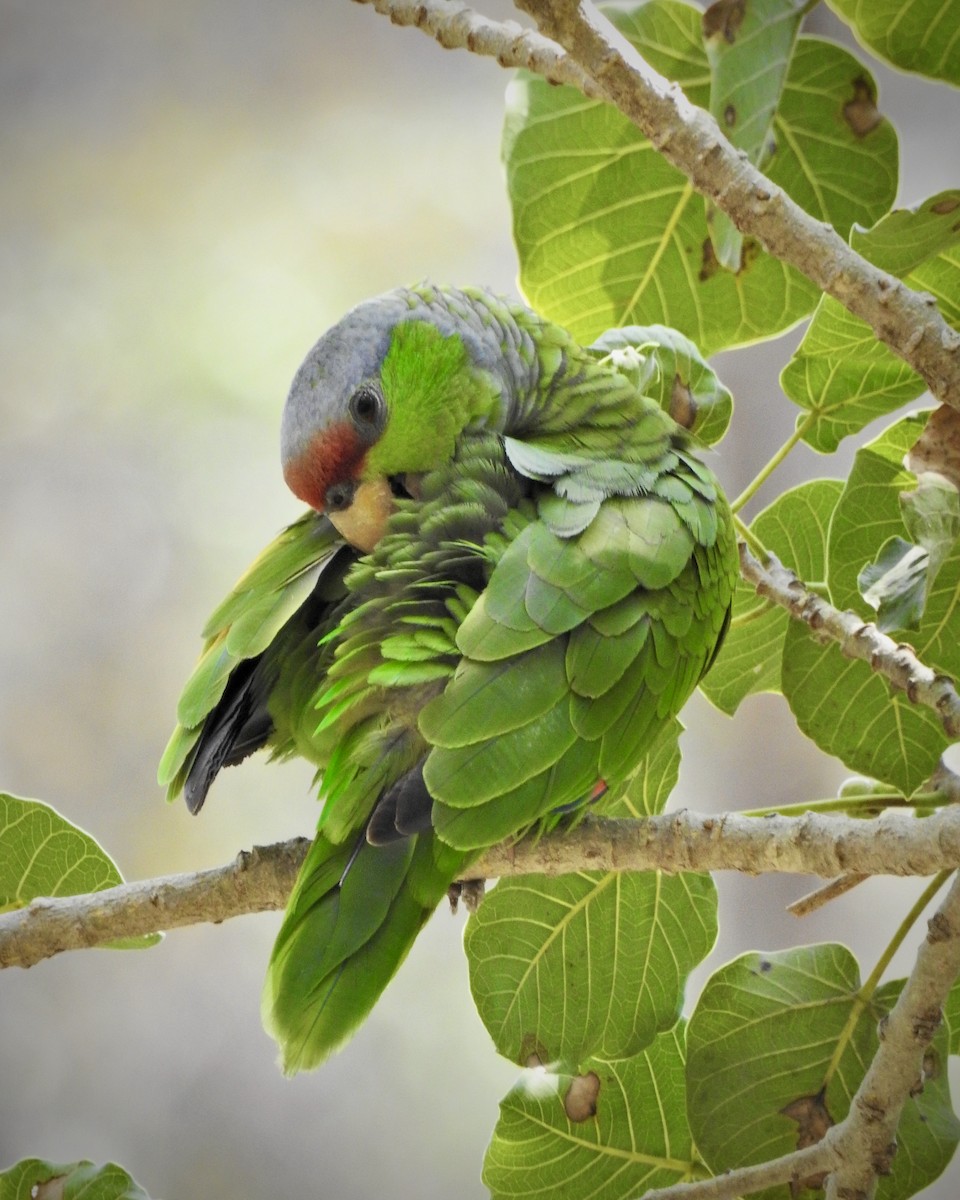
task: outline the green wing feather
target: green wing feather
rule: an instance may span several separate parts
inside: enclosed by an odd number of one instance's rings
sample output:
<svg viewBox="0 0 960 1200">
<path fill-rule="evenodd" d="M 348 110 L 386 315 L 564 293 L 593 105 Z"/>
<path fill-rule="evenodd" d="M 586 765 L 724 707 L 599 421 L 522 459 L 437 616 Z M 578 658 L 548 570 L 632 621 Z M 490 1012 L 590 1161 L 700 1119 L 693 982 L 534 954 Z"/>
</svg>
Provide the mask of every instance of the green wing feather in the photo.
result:
<svg viewBox="0 0 960 1200">
<path fill-rule="evenodd" d="M 297 633 L 295 618 L 314 592 L 332 604 L 343 595 L 343 562 L 333 569 L 335 559 L 344 557 L 344 543 L 328 520 L 310 511 L 283 531 L 262 553 L 211 616 L 204 629 L 206 643 L 197 664 L 184 687 L 177 709 L 178 722 L 159 764 L 158 781 L 168 789 L 168 799 L 174 800 L 182 791 L 205 724 L 221 700 L 231 677 L 240 664 L 269 652 L 288 674 L 294 670 Z"/>
<path fill-rule="evenodd" d="M 641 494 L 608 493 L 587 525 L 564 520 L 556 491 L 545 493 L 551 521 L 531 520 L 503 552 L 484 591 L 461 625 L 457 643 L 464 657 L 451 684 L 423 710 L 420 727 L 432 747 L 423 775 L 435 800 L 433 821 L 440 836 L 462 850 L 476 850 L 539 822 L 551 823 L 555 812 L 584 800 L 598 779 L 615 788 L 626 780 L 652 739 L 680 709 L 711 660 L 726 621 L 737 566 L 730 517 L 709 474 L 685 452 L 679 434 L 666 446 L 649 437 L 641 424 L 641 446 L 652 453 L 641 465 L 646 483 Z M 541 443 L 530 457 L 508 448 L 512 462 L 534 463 L 539 479 L 573 478 L 585 456 L 558 455 L 555 463 Z M 589 463 L 582 470 L 596 487 L 600 468 L 620 485 L 618 465 Z M 492 721 L 491 708 L 500 703 L 507 713 Z M 530 678 L 542 678 L 543 687 L 530 688 Z"/>
<path fill-rule="evenodd" d="M 362 840 L 355 846 L 335 846 L 320 834 L 313 843 L 287 907 L 283 924 L 272 953 L 262 998 L 263 1024 L 281 1046 L 283 1070 L 288 1074 L 316 1067 L 348 1038 L 364 1020 L 409 951 L 418 933 L 444 896 L 466 859 L 437 847 L 435 835 L 427 833 L 375 847 Z"/>
</svg>

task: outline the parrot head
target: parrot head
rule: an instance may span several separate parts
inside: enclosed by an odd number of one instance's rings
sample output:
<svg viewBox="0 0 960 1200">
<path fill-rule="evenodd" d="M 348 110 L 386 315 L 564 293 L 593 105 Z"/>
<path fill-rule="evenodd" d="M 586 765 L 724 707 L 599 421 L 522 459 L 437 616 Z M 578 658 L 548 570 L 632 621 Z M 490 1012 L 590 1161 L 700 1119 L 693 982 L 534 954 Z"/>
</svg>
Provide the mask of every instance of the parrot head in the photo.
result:
<svg viewBox="0 0 960 1200">
<path fill-rule="evenodd" d="M 398 497 L 416 495 L 418 477 L 453 457 L 458 437 L 467 424 L 493 416 L 503 384 L 489 368 L 499 348 L 484 329 L 463 325 L 448 308 L 429 304 L 430 291 L 399 289 L 358 306 L 318 340 L 296 374 L 284 409 L 281 432 L 281 454 L 285 480 L 294 493 L 313 508 L 326 514 L 345 540 L 366 553 L 378 543 Z"/>
</svg>

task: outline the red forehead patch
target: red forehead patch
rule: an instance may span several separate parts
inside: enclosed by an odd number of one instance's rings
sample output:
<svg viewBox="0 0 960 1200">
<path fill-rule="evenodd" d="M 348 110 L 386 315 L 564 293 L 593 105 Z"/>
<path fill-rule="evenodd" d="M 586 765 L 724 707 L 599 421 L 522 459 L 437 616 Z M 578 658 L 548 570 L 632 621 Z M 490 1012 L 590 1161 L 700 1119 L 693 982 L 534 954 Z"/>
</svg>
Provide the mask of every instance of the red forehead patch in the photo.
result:
<svg viewBox="0 0 960 1200">
<path fill-rule="evenodd" d="M 284 465 L 284 477 L 288 486 L 297 497 L 319 511 L 323 511 L 327 489 L 334 483 L 355 479 L 361 470 L 367 447 L 349 420 L 331 425 L 314 435 L 303 452 L 297 458 Z"/>
</svg>

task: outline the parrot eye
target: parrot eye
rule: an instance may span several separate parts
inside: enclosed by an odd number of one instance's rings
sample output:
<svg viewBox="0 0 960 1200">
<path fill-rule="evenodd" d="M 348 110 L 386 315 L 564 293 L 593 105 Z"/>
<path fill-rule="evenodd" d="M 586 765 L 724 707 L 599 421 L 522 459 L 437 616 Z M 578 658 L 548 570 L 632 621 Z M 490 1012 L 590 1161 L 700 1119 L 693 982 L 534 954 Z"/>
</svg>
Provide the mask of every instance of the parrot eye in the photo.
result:
<svg viewBox="0 0 960 1200">
<path fill-rule="evenodd" d="M 349 480 L 332 484 L 327 490 L 324 497 L 324 512 L 342 512 L 349 508 L 353 501 L 355 490 L 355 484 Z"/>
<path fill-rule="evenodd" d="M 348 408 L 353 421 L 361 430 L 371 431 L 376 429 L 380 426 L 383 414 L 382 398 L 372 387 L 362 386 L 350 398 Z"/>
</svg>

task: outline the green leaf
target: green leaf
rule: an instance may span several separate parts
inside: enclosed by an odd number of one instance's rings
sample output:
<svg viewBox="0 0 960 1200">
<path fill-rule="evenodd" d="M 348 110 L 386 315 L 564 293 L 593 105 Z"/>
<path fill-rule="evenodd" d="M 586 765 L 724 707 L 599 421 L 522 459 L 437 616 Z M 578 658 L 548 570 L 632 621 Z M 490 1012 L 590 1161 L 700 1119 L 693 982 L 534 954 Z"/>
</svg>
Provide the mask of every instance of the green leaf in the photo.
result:
<svg viewBox="0 0 960 1200">
<path fill-rule="evenodd" d="M 783 666 L 783 690 L 800 729 L 825 752 L 835 756 L 852 769 L 885 781 L 909 797 L 928 779 L 949 742 L 935 713 L 923 706 L 911 704 L 904 696 L 892 691 L 888 683 L 864 661 L 845 659 L 836 645 L 820 645 L 795 621 L 787 629 Z"/>
<path fill-rule="evenodd" d="M 620 1060 L 589 1059 L 579 1079 L 529 1071 L 501 1103 L 499 1120 L 485 1158 L 483 1180 L 495 1200 L 517 1200 L 547 1196 L 561 1200 L 632 1200 L 650 1190 L 692 1178 L 695 1167 L 684 1103 L 682 1026 L 662 1034 L 640 1055 Z"/>
<path fill-rule="evenodd" d="M 767 954 L 749 953 L 720 968 L 706 984 L 688 1028 L 688 1112 L 692 1135 L 701 1154 L 715 1173 L 784 1155 L 844 1118 L 866 1068 L 877 1049 L 877 1024 L 894 1002 L 902 983 L 887 984 L 866 1005 L 859 999 L 860 981 L 857 963 L 845 946 L 822 944 Z M 957 1141 L 957 1122 L 950 1109 L 944 1065 L 948 1039 L 944 1030 L 929 1059 L 931 1074 L 923 1093 L 907 1101 L 897 1139 L 903 1148 L 894 1160 L 893 1173 L 880 1183 L 885 1200 L 908 1196 L 931 1182 L 944 1168 Z M 785 1200 L 791 1193 L 786 1185 L 763 1194 Z"/>
<path fill-rule="evenodd" d="M 827 580 L 831 602 L 840 608 L 857 607 L 860 600 L 858 577 L 863 565 L 873 559 L 880 546 L 890 538 L 905 533 L 899 499 L 900 493 L 914 485 L 917 478 L 903 465 L 907 454 L 923 432 L 928 414 L 924 412 L 910 414 L 896 422 L 857 451 L 853 465 L 834 513 L 830 534 L 827 567 Z"/>
<path fill-rule="evenodd" d="M 789 629 L 783 658 L 783 689 L 801 730 L 827 752 L 838 756 L 848 767 L 891 784 L 908 796 L 921 786 L 935 767 L 948 741 L 936 714 L 896 691 L 864 661 L 845 659 L 836 645 L 818 646 L 803 629 Z M 830 527 L 827 576 L 830 599 L 835 606 L 863 611 L 857 580 L 863 566 L 875 558 L 881 545 L 905 532 L 900 497 L 917 479 L 902 463 L 922 432 L 928 413 L 905 416 L 859 450 Z M 920 623 L 909 639 L 921 661 L 932 669 L 955 678 L 960 676 L 960 643 L 955 632 L 960 614 L 960 552 L 955 545 L 928 588 L 926 605 Z"/>
<path fill-rule="evenodd" d="M 60 1200 L 150 1200 L 146 1192 L 120 1167 L 112 1163 L 97 1166 L 87 1160 L 61 1165 L 34 1158 L 21 1161 L 11 1168 L 0 1173 L 0 1200 L 52 1200 L 53 1196 Z"/>
<path fill-rule="evenodd" d="M 850 24 L 857 39 L 874 53 L 902 70 L 914 72 L 960 85 L 960 8 L 950 0 L 827 0 L 838 15 Z"/>
<path fill-rule="evenodd" d="M 501 880 L 471 918 L 464 938 L 472 990 L 477 1009 L 500 1054 L 523 1066 L 534 1056 L 540 1063 L 576 1068 L 592 1053 L 618 1057 L 635 1053 L 679 1019 L 687 973 L 711 950 L 716 936 L 716 891 L 709 875 L 688 874 L 580 872 L 556 877 L 530 876 Z"/>
<path fill-rule="evenodd" d="M 933 580 L 944 561 L 954 549 L 960 534 L 960 495 L 955 484 L 935 471 L 922 471 L 917 477 L 916 490 L 901 492 L 899 498 L 904 524 L 912 539 L 926 550 L 929 556 L 929 577 Z M 911 470 L 916 470 L 915 464 L 908 460 Z"/>
<path fill-rule="evenodd" d="M 921 395 L 925 386 L 920 376 L 878 339 L 871 328 L 832 298 L 824 295 L 798 349 L 781 374 L 781 384 L 787 396 L 807 412 L 797 419 L 805 440 L 820 452 L 832 452 L 843 438 L 860 430 L 870 421 Z M 850 244 L 874 264 L 904 279 L 910 287 L 933 294 L 946 321 L 960 327 L 960 190 L 940 193 L 913 209 L 896 210 L 868 231 L 855 230 Z"/>
<path fill-rule="evenodd" d="M 823 1087 L 828 1066 L 846 1028 L 860 984 L 857 962 L 844 946 L 824 944 L 766 954 L 752 951 L 721 967 L 706 984 L 688 1026 L 688 1113 L 696 1146 L 714 1173 L 785 1154 L 797 1147 L 797 1123 L 782 1111 L 817 1096 Z M 850 1096 L 869 1062 L 870 1015 L 875 1026 L 878 1015 L 875 1011 L 855 1026 L 823 1099 L 832 1124 L 844 1117 Z"/>
<path fill-rule="evenodd" d="M 926 550 L 899 537 L 892 537 L 882 545 L 874 561 L 864 566 L 858 576 L 858 586 L 865 602 L 877 611 L 876 625 L 883 632 L 899 629 L 917 629 L 925 606 L 930 556 Z"/>
<path fill-rule="evenodd" d="M 716 662 L 701 684 L 702 691 L 718 708 L 731 715 L 748 694 L 781 691 L 781 664 L 787 627 L 791 619 L 785 611 L 760 597 L 750 584 L 740 579 L 735 596 L 731 626 Z M 813 480 L 785 492 L 754 519 L 751 529 L 764 545 L 808 584 L 816 586 L 825 578 L 827 535 L 833 511 L 844 486 L 839 480 Z"/>
<path fill-rule="evenodd" d="M 593 1053 L 614 1057 L 635 1053 L 679 1017 L 686 975 L 712 949 L 717 929 L 715 886 L 708 875 L 608 874 L 582 872 L 553 878 L 536 875 L 500 881 L 469 921 L 464 939 L 473 993 L 478 1010 L 500 1054 L 524 1066 L 533 1054 L 541 1063 L 558 1063 L 572 1069 Z M 611 793 L 595 806 L 603 815 L 640 817 L 662 811 L 678 777 L 680 722 L 671 721 L 650 749 L 623 794 Z"/>
<path fill-rule="evenodd" d="M 746 5 L 723 2 L 712 4 L 703 15 L 703 28 L 706 51 L 711 70 L 710 111 L 730 142 L 745 152 L 752 163 L 761 164 L 770 145 L 771 128 L 806 5 L 806 0 L 754 0 Z M 723 211 L 709 205 L 706 215 L 717 260 L 730 271 L 741 269 L 743 237 Z"/>
<path fill-rule="evenodd" d="M 606 331 L 590 348 L 604 352 L 622 373 L 632 375 L 639 390 L 654 400 L 682 426 L 692 431 L 701 442 L 712 445 L 719 441 L 727 431 L 733 411 L 733 396 L 690 340 L 675 330 L 661 325 L 646 326 L 628 326 Z"/>
<path fill-rule="evenodd" d="M 657 814 L 663 811 L 679 777 L 680 760 L 679 738 L 684 729 L 681 722 L 674 717 L 659 735 L 629 780 L 622 795 L 603 798 L 595 809 L 605 816 L 638 818 Z"/>
<path fill-rule="evenodd" d="M 123 879 L 114 862 L 91 836 L 72 824 L 47 804 L 0 792 L 0 911 L 21 908 L 37 897 L 67 896 L 99 891 L 122 883 Z M 161 939 L 159 934 L 117 940 L 109 944 L 113 948 L 141 948 L 155 944 Z"/>
<path fill-rule="evenodd" d="M 960 981 L 956 981 L 951 989 L 944 1010 L 944 1017 L 949 1036 L 949 1054 L 954 1055 L 960 1055 Z"/>
<path fill-rule="evenodd" d="M 504 151 L 523 289 L 533 306 L 587 342 L 613 326 L 662 323 L 680 329 L 705 353 L 770 336 L 788 327 L 811 311 L 817 296 L 808 280 L 749 243 L 739 274 L 721 269 L 711 249 L 703 202 L 682 174 L 669 165 L 627 119 L 610 106 L 522 74 L 508 90 Z M 884 120 L 867 130 L 854 130 L 846 110 L 860 90 L 874 88 L 863 67 L 838 45 L 800 38 L 774 123 L 775 147 L 766 165 L 768 174 L 816 217 L 829 221 L 845 235 L 854 222 L 874 223 L 893 202 L 897 173 L 896 135 Z M 705 107 L 709 102 L 709 69 L 702 41 L 699 11 L 675 0 L 654 0 L 631 12 L 613 11 L 609 16 L 655 68 L 680 84 L 691 101 Z"/>
</svg>

